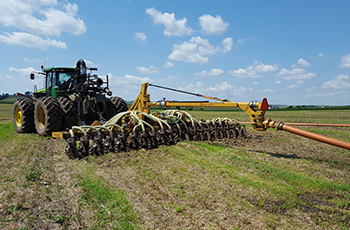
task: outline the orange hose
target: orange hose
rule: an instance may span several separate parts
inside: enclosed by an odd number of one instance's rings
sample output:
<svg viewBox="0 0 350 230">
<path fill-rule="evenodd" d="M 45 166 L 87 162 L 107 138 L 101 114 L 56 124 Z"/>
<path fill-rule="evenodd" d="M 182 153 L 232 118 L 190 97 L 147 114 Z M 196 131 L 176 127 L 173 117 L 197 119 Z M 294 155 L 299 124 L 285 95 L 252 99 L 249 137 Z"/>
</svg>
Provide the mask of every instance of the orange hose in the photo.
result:
<svg viewBox="0 0 350 230">
<path fill-rule="evenodd" d="M 284 123 L 285 125 L 298 126 L 317 126 L 332 127 L 350 127 L 350 124 L 324 124 L 308 123 Z"/>
<path fill-rule="evenodd" d="M 293 127 L 292 127 L 285 124 L 280 128 L 283 130 L 299 135 L 312 139 L 329 144 L 340 147 L 350 150 L 350 143 L 332 138 L 327 137 L 313 133 L 303 130 Z"/>
<path fill-rule="evenodd" d="M 309 123 L 285 123 L 283 124 L 294 126 L 315 126 L 332 127 L 350 127 L 350 124 L 325 124 Z M 238 123 L 245 124 L 251 124 L 251 122 L 240 122 Z"/>
</svg>

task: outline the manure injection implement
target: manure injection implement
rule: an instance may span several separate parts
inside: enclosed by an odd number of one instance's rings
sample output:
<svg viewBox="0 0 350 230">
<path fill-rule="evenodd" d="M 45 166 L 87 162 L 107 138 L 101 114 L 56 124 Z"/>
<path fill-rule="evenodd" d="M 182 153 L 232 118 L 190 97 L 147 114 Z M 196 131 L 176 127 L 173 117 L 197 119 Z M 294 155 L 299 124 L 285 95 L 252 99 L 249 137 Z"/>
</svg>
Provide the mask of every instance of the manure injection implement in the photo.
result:
<svg viewBox="0 0 350 230">
<path fill-rule="evenodd" d="M 143 82 L 139 95 L 128 110 L 124 100 L 118 97 L 107 98 L 113 94 L 108 87 L 109 83 L 104 81 L 96 75 L 92 75 L 91 71 L 97 68 L 87 68 L 84 60 L 79 60 L 74 68 L 60 67 L 43 69 L 37 73 L 45 76 L 45 89 L 35 90 L 34 97 L 26 97 L 17 100 L 14 105 L 14 123 L 15 129 L 18 133 L 29 132 L 36 132 L 40 135 L 50 135 L 55 138 L 64 138 L 68 144 L 64 152 L 71 158 L 81 158 L 91 155 L 101 155 L 110 152 L 126 151 L 143 148 L 149 149 L 156 148 L 160 145 L 174 145 L 180 140 L 197 141 L 212 141 L 227 138 L 247 138 L 247 131 L 244 125 L 231 118 L 216 118 L 206 121 L 198 120 L 185 111 L 180 110 L 181 107 L 204 107 L 227 108 L 240 108 L 249 116 L 253 131 L 265 131 L 269 128 L 286 131 L 350 150 L 350 143 L 301 130 L 280 122 L 275 122 L 265 118 L 265 114 L 269 107 L 266 97 L 262 102 L 253 101 L 249 102 L 232 102 L 226 99 L 222 99 L 151 84 Z M 191 95 L 217 101 L 218 102 L 202 101 L 171 101 L 163 100 L 151 103 L 150 96 L 147 92 L 149 86 Z M 166 110 L 159 112 L 151 113 L 151 107 L 166 108 L 174 107 L 178 109 Z M 33 72 L 30 77 L 34 79 Z M 107 86 L 103 87 L 106 82 Z"/>
<path fill-rule="evenodd" d="M 192 141 L 212 141 L 227 138 L 245 138 L 247 135 L 246 127 L 235 120 L 230 118 L 214 118 L 208 121 L 197 120 L 189 113 L 179 109 L 165 110 L 161 112 L 151 113 L 151 107 L 167 108 L 172 107 L 191 107 L 195 106 L 206 107 L 227 107 L 232 108 L 239 107 L 245 110 L 249 114 L 259 119 L 263 116 L 268 107 L 266 98 L 262 103 L 258 102 L 242 103 L 233 103 L 228 100 L 196 94 L 151 84 L 147 83 L 143 83 L 139 95 L 128 111 L 117 114 L 111 119 L 106 122 L 102 122 L 98 121 L 90 126 L 73 126 L 69 131 L 59 132 L 53 132 L 51 137 L 62 138 L 67 140 L 66 154 L 71 158 L 79 158 L 91 155 L 100 155 L 110 152 L 128 151 L 131 149 L 137 149 L 144 148 L 149 149 L 156 148 L 160 145 L 174 145 L 179 141 L 183 140 Z M 212 104 L 208 101 L 168 101 L 164 100 L 156 102 L 150 102 L 150 95 L 146 92 L 149 86 L 156 87 L 220 101 Z M 256 123 L 254 126 L 256 130 L 265 130 Z M 266 110 L 255 111 L 254 108 L 266 108 Z"/>
</svg>

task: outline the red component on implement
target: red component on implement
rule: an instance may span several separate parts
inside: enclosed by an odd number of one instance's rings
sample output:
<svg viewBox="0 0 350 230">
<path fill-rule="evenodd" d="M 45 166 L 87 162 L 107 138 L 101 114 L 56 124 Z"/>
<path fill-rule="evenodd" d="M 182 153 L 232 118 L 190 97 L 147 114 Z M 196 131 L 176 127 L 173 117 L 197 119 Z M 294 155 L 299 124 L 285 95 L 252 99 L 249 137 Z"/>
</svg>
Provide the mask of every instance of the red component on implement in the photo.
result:
<svg viewBox="0 0 350 230">
<path fill-rule="evenodd" d="M 261 106 L 261 110 L 266 111 L 268 110 L 269 106 L 266 98 L 263 98 L 262 105 Z"/>
<path fill-rule="evenodd" d="M 29 98 L 30 98 L 30 97 L 24 94 L 19 93 L 15 93 L 19 96 L 23 96 Z"/>
</svg>

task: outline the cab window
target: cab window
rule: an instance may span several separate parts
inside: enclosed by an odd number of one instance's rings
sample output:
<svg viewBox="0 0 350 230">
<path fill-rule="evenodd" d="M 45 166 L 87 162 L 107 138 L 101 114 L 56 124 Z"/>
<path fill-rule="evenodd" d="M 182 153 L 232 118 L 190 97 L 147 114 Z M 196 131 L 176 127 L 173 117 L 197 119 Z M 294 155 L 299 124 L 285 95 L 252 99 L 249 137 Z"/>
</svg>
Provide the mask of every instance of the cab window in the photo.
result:
<svg viewBox="0 0 350 230">
<path fill-rule="evenodd" d="M 73 78 L 75 74 L 74 72 L 60 72 L 59 75 L 59 86 L 60 90 L 68 90 L 70 86 L 72 83 Z"/>
<path fill-rule="evenodd" d="M 46 83 L 46 87 L 47 89 L 51 89 L 52 85 L 52 81 L 51 83 L 52 77 L 52 72 L 48 72 L 50 73 L 47 73 Z"/>
</svg>

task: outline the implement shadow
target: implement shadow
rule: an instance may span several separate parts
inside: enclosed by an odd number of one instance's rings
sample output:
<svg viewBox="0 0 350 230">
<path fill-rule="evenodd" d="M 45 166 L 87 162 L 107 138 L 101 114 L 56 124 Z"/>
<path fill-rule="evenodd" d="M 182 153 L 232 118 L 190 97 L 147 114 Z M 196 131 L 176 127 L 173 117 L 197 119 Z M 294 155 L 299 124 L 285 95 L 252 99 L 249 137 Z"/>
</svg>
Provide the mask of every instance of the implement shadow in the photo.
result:
<svg viewBox="0 0 350 230">
<path fill-rule="evenodd" d="M 251 152 L 262 153 L 267 154 L 273 157 L 279 158 L 292 159 L 308 159 L 306 158 L 300 157 L 295 154 L 289 155 L 291 154 L 285 154 L 275 153 L 262 151 L 256 150 L 247 150 Z"/>
<path fill-rule="evenodd" d="M 333 160 L 329 160 L 317 158 L 309 157 L 302 157 L 298 156 L 295 154 L 285 154 L 268 152 L 256 150 L 248 150 L 246 151 L 253 152 L 267 154 L 273 157 L 279 158 L 290 159 L 304 159 L 310 161 L 327 163 L 333 166 L 337 166 L 346 168 L 350 167 L 350 163 L 338 161 L 337 159 Z"/>
</svg>

